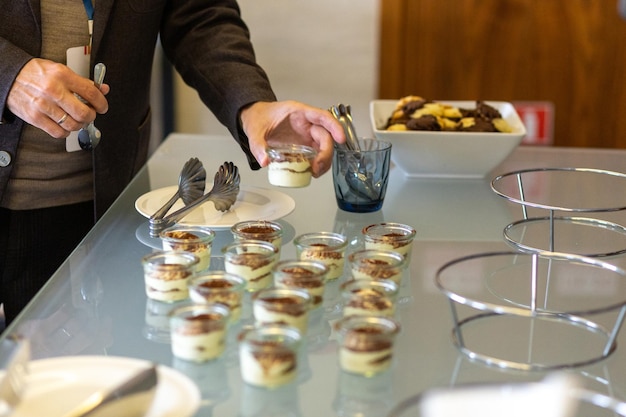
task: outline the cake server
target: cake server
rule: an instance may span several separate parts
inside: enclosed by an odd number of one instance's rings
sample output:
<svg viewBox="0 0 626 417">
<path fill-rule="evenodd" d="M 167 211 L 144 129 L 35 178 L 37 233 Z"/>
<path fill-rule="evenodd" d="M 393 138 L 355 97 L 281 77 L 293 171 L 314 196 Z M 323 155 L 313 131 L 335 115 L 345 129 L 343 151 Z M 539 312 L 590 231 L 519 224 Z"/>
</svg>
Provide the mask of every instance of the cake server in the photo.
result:
<svg viewBox="0 0 626 417">
<path fill-rule="evenodd" d="M 151 366 L 136 373 L 112 389 L 105 389 L 95 392 L 62 417 L 88 417 L 120 415 L 123 409 L 123 415 L 144 416 L 152 403 L 156 389 L 158 378 L 156 365 L 152 364 Z"/>
</svg>

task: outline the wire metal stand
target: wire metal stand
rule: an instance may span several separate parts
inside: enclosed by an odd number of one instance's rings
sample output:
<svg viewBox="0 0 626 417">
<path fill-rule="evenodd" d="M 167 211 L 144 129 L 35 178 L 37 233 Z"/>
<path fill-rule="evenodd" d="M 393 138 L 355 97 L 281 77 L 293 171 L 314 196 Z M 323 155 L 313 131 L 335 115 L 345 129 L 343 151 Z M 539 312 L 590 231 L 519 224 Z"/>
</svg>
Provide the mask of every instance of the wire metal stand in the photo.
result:
<svg viewBox="0 0 626 417">
<path fill-rule="evenodd" d="M 626 289 L 626 272 L 612 265 L 593 258 L 553 252 L 530 253 L 508 252 L 490 252 L 463 257 L 446 263 L 436 273 L 435 285 L 448 297 L 454 325 L 452 333 L 453 342 L 463 354 L 473 361 L 496 367 L 523 371 L 541 371 L 577 367 L 597 362 L 609 356 L 616 348 L 616 338 L 626 315 L 626 299 L 620 298 Z M 567 286 L 561 284 L 572 276 L 591 281 L 609 282 L 616 291 L 612 296 L 589 294 L 583 306 L 577 305 L 580 301 L 575 295 L 567 292 Z M 503 294 L 497 285 L 503 281 L 503 288 L 512 288 L 510 294 Z"/>
<path fill-rule="evenodd" d="M 622 225 L 605 220 L 579 215 L 583 213 L 606 213 L 626 210 L 626 199 L 620 191 L 626 191 L 626 175 L 618 172 L 587 168 L 543 168 L 517 171 L 497 176 L 491 181 L 491 188 L 498 195 L 514 203 L 521 205 L 523 218 L 506 226 L 503 233 L 506 241 L 516 249 L 527 252 L 539 252 L 544 251 L 573 253 L 589 257 L 608 257 L 626 253 L 626 228 Z M 544 202 L 528 198 L 528 187 L 541 185 L 534 184 L 539 180 L 549 183 L 561 181 L 576 185 L 590 179 L 592 189 L 607 195 L 606 201 L 602 201 L 597 206 L 597 193 L 587 198 L 591 204 L 585 205 L 581 202 L 587 199 L 584 195 L 573 198 L 566 204 L 557 201 L 551 202 L 549 195 Z M 598 241 L 620 241 L 616 248 L 606 248 L 602 245 L 591 245 L 595 250 L 584 251 L 579 248 L 575 239 L 562 238 L 557 246 L 557 226 L 560 230 L 581 231 L 577 234 L 587 236 L 589 232 L 598 234 Z M 547 216 L 529 217 L 529 208 L 548 211 Z M 566 215 L 556 215 L 560 212 L 569 213 Z M 622 189 L 614 189 L 617 183 Z"/>
</svg>

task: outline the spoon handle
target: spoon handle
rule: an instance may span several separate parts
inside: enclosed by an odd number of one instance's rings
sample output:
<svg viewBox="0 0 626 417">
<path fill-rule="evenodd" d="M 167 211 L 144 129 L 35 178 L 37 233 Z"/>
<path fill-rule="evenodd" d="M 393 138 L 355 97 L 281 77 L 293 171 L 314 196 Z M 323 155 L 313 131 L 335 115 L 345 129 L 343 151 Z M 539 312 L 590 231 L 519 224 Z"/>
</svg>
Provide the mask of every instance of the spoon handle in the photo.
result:
<svg viewBox="0 0 626 417">
<path fill-rule="evenodd" d="M 99 90 L 103 82 L 106 72 L 106 68 L 105 64 L 101 63 L 97 63 L 94 68 L 94 83 L 95 85 Z"/>
<path fill-rule="evenodd" d="M 179 198 L 179 193 L 177 190 L 168 201 L 158 210 L 150 217 L 151 220 L 163 218 Z"/>
<path fill-rule="evenodd" d="M 342 126 L 346 137 L 346 141 L 344 145 L 347 149 L 355 151 L 360 151 L 360 145 L 358 141 L 358 137 L 352 119 L 350 106 L 342 104 L 330 106 L 329 111 Z"/>
</svg>

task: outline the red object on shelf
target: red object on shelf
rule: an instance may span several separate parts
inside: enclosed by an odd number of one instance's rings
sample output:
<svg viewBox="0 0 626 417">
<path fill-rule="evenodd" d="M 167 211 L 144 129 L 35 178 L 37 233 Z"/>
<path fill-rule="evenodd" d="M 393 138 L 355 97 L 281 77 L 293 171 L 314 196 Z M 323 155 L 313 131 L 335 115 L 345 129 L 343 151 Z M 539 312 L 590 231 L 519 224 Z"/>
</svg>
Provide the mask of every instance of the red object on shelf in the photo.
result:
<svg viewBox="0 0 626 417">
<path fill-rule="evenodd" d="M 526 128 L 527 132 L 526 136 L 522 139 L 522 144 L 529 145 L 553 145 L 554 109 L 553 103 L 544 101 L 530 101 L 528 102 L 514 102 L 512 103 L 519 115 Z"/>
</svg>

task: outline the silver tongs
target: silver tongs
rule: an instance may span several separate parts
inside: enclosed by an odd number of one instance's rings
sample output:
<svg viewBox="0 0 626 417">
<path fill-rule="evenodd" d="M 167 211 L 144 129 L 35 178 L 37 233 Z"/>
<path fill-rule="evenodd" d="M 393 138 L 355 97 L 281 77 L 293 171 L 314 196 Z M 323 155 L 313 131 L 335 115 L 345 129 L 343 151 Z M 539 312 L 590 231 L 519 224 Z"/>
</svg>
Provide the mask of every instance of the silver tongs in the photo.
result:
<svg viewBox="0 0 626 417">
<path fill-rule="evenodd" d="M 361 159 L 361 149 L 353 122 L 350 105 L 339 104 L 330 107 L 329 110 L 342 126 L 346 136 L 346 140 L 345 145 L 336 145 L 345 148 L 354 153 L 347 153 L 346 157 L 349 164 L 349 168 L 344 176 L 347 184 L 353 192 L 363 198 L 370 200 L 376 200 L 379 196 L 379 192 L 372 182 L 371 175 L 367 170 Z"/>
<path fill-rule="evenodd" d="M 351 113 L 351 109 L 350 105 L 338 104 L 330 107 L 329 110 L 334 117 L 339 121 L 343 128 L 346 136 L 346 140 L 345 145 L 349 150 L 356 151 L 360 151 L 360 146 L 358 140 Z"/>
<path fill-rule="evenodd" d="M 238 167 L 232 162 L 224 162 L 215 174 L 213 188 L 207 193 L 174 212 L 162 218 L 149 218 L 149 232 L 151 237 L 158 237 L 161 231 L 168 227 L 173 225 L 181 220 L 193 210 L 205 202 L 210 201 L 214 203 L 216 210 L 224 212 L 229 210 L 232 205 L 236 202 L 240 189 L 240 177 Z"/>
</svg>

